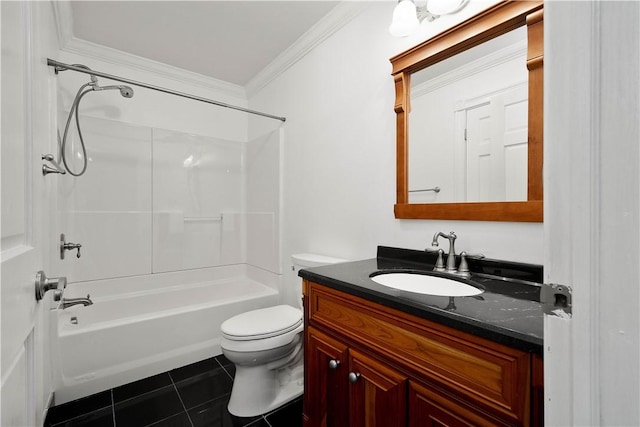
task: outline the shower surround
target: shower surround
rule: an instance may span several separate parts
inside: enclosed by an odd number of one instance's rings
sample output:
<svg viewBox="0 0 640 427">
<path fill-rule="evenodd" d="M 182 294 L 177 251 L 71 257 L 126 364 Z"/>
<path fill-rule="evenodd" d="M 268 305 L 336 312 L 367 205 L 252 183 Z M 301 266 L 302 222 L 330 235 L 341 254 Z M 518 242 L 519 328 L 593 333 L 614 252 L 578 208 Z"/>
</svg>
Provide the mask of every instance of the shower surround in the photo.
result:
<svg viewBox="0 0 640 427">
<path fill-rule="evenodd" d="M 281 278 L 280 243 L 280 150 L 282 129 L 277 129 L 246 142 L 136 125 L 102 118 L 81 115 L 81 126 L 87 149 L 88 169 L 82 177 L 60 176 L 58 180 L 58 221 L 55 234 L 64 233 L 67 240 L 82 243 L 82 257 L 66 256 L 64 260 L 53 258 L 52 263 L 69 281 L 64 298 L 91 295 L 94 305 L 52 311 L 53 328 L 54 380 L 57 404 L 219 354 L 219 325 L 227 318 L 244 311 L 278 304 Z M 71 153 L 78 153 L 77 135 L 73 135 L 67 145 Z"/>
</svg>

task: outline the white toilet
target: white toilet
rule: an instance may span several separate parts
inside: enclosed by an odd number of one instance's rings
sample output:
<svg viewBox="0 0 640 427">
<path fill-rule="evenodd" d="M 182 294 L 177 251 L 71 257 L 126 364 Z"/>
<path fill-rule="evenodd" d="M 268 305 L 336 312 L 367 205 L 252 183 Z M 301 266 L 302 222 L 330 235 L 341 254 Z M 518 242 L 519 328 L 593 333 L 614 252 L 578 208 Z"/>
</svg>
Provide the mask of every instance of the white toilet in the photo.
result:
<svg viewBox="0 0 640 427">
<path fill-rule="evenodd" d="M 301 395 L 303 391 L 303 314 L 301 309 L 286 305 L 272 307 L 250 311 L 233 317 L 225 321 L 221 326 L 222 335 L 221 344 L 223 354 L 235 364 L 236 372 L 228 408 L 229 412 L 235 416 L 246 417 L 261 415 L 277 408 Z M 341 259 L 312 254 L 291 255 L 295 269 L 325 265 L 346 261 Z"/>
</svg>

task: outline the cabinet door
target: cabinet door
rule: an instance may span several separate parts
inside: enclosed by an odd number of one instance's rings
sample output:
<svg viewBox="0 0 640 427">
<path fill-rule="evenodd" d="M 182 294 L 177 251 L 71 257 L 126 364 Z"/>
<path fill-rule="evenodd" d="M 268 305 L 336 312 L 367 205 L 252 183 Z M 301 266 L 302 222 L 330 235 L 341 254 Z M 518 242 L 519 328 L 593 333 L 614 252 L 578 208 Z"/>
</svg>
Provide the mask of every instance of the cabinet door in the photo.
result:
<svg viewBox="0 0 640 427">
<path fill-rule="evenodd" d="M 425 386 L 410 380 L 409 389 L 409 407 L 408 411 L 409 423 L 409 427 L 430 427 L 491 426 L 504 425 L 499 421 L 486 414 L 480 412 L 468 406 L 454 397 L 443 392 L 435 388 Z"/>
<path fill-rule="evenodd" d="M 406 426 L 406 399 L 407 377 L 366 354 L 350 349 L 349 354 L 349 379 L 350 385 L 349 389 L 350 401 L 350 427 L 381 427 L 392 426 L 397 427 Z"/>
<path fill-rule="evenodd" d="M 348 372 L 347 345 L 311 327 L 307 327 L 307 347 L 305 351 L 305 373 L 304 418 L 306 427 L 339 427 L 348 426 L 348 384 L 347 380 Z"/>
</svg>

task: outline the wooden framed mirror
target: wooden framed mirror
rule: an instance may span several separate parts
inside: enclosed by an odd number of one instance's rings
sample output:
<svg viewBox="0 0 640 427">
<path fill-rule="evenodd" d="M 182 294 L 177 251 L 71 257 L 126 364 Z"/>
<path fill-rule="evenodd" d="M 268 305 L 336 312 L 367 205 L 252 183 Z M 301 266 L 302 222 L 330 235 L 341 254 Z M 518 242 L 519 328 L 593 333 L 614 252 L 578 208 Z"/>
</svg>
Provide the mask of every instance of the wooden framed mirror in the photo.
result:
<svg viewBox="0 0 640 427">
<path fill-rule="evenodd" d="M 395 217 L 401 219 L 438 219 L 492 221 L 543 222 L 543 188 L 542 177 L 543 155 L 543 1 L 510 1 L 501 2 L 456 26 L 402 53 L 391 58 L 396 95 L 394 109 L 397 116 L 397 200 L 394 207 Z M 464 118 L 464 135 L 457 124 L 452 124 L 451 139 L 443 134 L 428 134 L 414 138 L 409 122 L 412 103 L 412 76 L 417 80 L 418 72 L 436 70 L 435 76 L 446 62 L 458 61 L 461 56 L 484 47 L 485 53 L 476 54 L 476 58 L 486 56 L 488 44 L 509 37 L 517 31 L 523 34 L 522 49 L 522 71 L 525 81 L 519 91 L 524 96 L 525 104 L 520 103 L 524 125 L 521 145 L 505 156 L 511 159 L 519 159 L 520 168 L 500 163 L 495 159 L 504 158 L 505 154 L 494 155 L 490 163 L 472 157 L 482 158 L 467 140 L 467 125 L 477 119 Z M 440 196 L 441 187 L 435 182 L 409 182 L 419 180 L 417 169 L 434 170 L 433 161 L 444 161 L 450 157 L 456 157 L 455 165 L 446 167 L 452 170 L 451 187 L 458 188 L 457 193 L 463 195 L 461 200 L 441 200 L 430 202 L 410 199 L 410 192 L 429 192 L 431 196 Z M 430 140 L 430 148 L 422 149 L 432 166 L 426 162 L 413 167 L 414 174 L 410 180 L 410 155 L 420 153 L 419 145 L 410 146 L 410 141 L 421 139 Z M 477 180 L 484 181 L 476 176 L 479 170 L 486 176 L 496 175 L 501 179 L 493 190 L 473 190 L 469 187 Z M 494 106 L 506 91 L 490 89 L 492 95 L 483 97 L 473 96 L 474 100 L 490 98 L 494 101 L 477 101 L 478 105 L 492 102 L 493 111 L 499 111 Z M 455 138 L 459 155 L 449 157 L 442 145 Z M 458 98 L 455 102 L 457 118 L 462 110 L 471 111 L 474 104 Z M 505 140 L 497 130 L 490 134 L 497 136 L 492 144 L 497 147 L 507 147 L 494 141 Z M 421 124 L 428 115 L 412 118 L 412 124 Z M 454 112 L 447 110 L 447 121 L 452 123 L 459 119 L 454 118 Z M 491 128 L 504 129 L 505 118 L 500 126 L 493 124 Z M 505 185 L 519 187 L 514 190 L 504 190 Z M 509 148 L 493 148 L 494 152 L 507 151 Z M 442 178 L 446 173 L 434 171 L 435 175 Z M 468 92 L 457 90 L 464 97 Z M 435 127 L 423 126 L 430 130 Z"/>
</svg>

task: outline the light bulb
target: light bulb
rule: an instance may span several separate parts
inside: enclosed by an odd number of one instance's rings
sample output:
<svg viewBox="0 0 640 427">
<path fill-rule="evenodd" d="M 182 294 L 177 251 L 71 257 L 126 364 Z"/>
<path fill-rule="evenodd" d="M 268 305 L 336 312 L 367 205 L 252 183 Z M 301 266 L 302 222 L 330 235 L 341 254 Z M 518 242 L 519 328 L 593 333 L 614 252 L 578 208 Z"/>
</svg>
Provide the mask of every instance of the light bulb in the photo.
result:
<svg viewBox="0 0 640 427">
<path fill-rule="evenodd" d="M 412 0 L 401 0 L 396 6 L 393 12 L 392 22 L 389 28 L 390 34 L 397 37 L 404 37 L 410 35 L 418 29 L 419 25 L 419 21 L 417 17 L 416 7 Z"/>
</svg>

